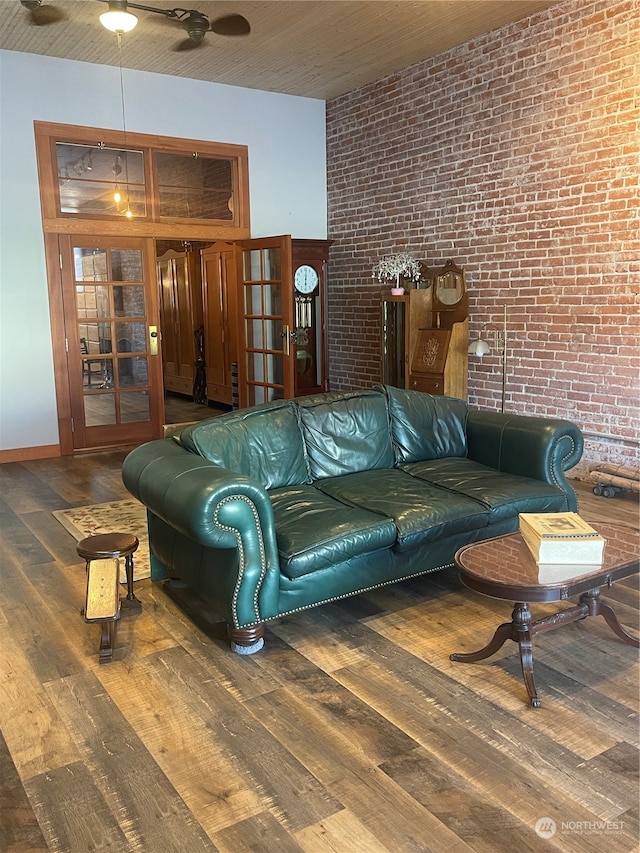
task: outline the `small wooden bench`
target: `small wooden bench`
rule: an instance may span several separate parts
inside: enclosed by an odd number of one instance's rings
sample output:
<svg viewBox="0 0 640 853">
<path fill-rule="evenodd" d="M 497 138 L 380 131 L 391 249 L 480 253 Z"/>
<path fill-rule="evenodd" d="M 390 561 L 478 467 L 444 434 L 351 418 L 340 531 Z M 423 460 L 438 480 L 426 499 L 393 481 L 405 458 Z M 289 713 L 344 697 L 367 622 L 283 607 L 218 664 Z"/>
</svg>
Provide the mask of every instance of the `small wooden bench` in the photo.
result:
<svg viewBox="0 0 640 853">
<path fill-rule="evenodd" d="M 106 663 L 112 660 L 116 629 L 116 624 L 120 617 L 119 572 L 119 560 L 116 558 L 92 559 L 87 566 L 87 576 L 86 599 L 84 614 L 85 621 L 89 623 L 99 622 L 101 626 L 101 634 L 99 650 L 99 663 Z"/>
</svg>

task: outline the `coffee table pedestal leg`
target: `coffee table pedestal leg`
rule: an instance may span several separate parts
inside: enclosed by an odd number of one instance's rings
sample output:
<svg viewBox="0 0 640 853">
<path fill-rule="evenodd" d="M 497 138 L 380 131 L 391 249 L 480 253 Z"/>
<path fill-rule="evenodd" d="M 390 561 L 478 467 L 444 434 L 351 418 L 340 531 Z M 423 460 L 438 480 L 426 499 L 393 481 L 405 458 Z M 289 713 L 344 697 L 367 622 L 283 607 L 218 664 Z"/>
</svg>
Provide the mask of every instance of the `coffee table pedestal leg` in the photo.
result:
<svg viewBox="0 0 640 853">
<path fill-rule="evenodd" d="M 457 653 L 449 655 L 451 661 L 471 663 L 488 658 L 497 652 L 508 639 L 518 643 L 523 676 L 525 684 L 532 706 L 537 708 L 541 706 L 535 685 L 533 673 L 532 633 L 531 615 L 528 603 L 515 603 L 512 615 L 512 622 L 501 624 L 496 630 L 493 637 L 487 645 L 478 651 L 470 653 Z"/>
<path fill-rule="evenodd" d="M 532 707 L 539 708 L 541 703 L 537 695 L 533 673 L 533 658 L 531 620 L 531 615 L 528 603 L 517 603 L 512 613 L 512 621 L 517 635 L 522 671 L 525 684 Z"/>
<path fill-rule="evenodd" d="M 600 596 L 601 590 L 598 588 L 583 593 L 580 597 L 580 604 L 577 606 L 582 608 L 585 612 L 585 616 L 592 616 L 601 615 L 611 630 L 622 640 L 626 643 L 640 649 L 640 640 L 626 631 L 620 623 L 613 609 L 606 603 L 602 601 Z"/>
<path fill-rule="evenodd" d="M 541 703 L 537 695 L 533 674 L 533 659 L 532 638 L 536 635 L 585 618 L 589 616 L 602 616 L 611 630 L 624 642 L 640 649 L 640 640 L 627 632 L 621 624 L 612 608 L 601 600 L 599 587 L 582 593 L 578 604 L 570 608 L 532 622 L 528 603 L 520 602 L 514 605 L 511 623 L 503 623 L 497 628 L 491 641 L 484 647 L 476 652 L 450 654 L 451 661 L 471 663 L 485 659 L 496 653 L 508 639 L 518 642 L 523 676 L 532 707 L 541 707 Z"/>
</svg>

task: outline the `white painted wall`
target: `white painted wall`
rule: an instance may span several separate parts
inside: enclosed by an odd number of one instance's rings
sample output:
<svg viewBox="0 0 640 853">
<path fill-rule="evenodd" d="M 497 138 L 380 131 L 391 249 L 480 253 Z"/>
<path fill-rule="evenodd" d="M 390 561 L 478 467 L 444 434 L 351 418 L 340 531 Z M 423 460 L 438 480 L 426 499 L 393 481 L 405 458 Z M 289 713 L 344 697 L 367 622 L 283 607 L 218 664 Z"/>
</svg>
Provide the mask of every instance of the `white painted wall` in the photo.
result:
<svg viewBox="0 0 640 853">
<path fill-rule="evenodd" d="M 58 444 L 58 436 L 48 299 L 33 127 L 34 120 L 122 129 L 119 68 L 0 50 L 0 450 Z M 127 129 L 131 131 L 248 145 L 252 237 L 290 233 L 293 237 L 325 239 L 327 235 L 325 128 L 325 101 L 289 96 L 123 69 Z"/>
</svg>

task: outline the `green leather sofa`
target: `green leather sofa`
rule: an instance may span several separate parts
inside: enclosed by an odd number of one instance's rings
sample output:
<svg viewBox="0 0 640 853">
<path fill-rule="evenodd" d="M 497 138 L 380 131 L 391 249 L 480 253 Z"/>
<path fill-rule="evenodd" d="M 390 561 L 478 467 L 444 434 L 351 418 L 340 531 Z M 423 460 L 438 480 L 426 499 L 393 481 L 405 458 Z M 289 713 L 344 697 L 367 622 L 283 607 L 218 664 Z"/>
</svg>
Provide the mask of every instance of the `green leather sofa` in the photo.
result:
<svg viewBox="0 0 640 853">
<path fill-rule="evenodd" d="M 581 457 L 584 442 L 579 428 L 567 421 L 471 410 L 464 401 L 386 386 L 357 392 L 331 393 L 274 402 L 234 412 L 186 427 L 179 436 L 150 442 L 135 449 L 123 462 L 123 479 L 128 490 L 148 508 L 152 580 L 179 579 L 211 605 L 213 615 L 227 622 L 233 650 L 250 654 L 262 646 L 265 621 L 389 583 L 453 565 L 455 552 L 463 545 L 517 530 L 519 512 L 577 510 L 576 494 L 564 475 Z"/>
</svg>

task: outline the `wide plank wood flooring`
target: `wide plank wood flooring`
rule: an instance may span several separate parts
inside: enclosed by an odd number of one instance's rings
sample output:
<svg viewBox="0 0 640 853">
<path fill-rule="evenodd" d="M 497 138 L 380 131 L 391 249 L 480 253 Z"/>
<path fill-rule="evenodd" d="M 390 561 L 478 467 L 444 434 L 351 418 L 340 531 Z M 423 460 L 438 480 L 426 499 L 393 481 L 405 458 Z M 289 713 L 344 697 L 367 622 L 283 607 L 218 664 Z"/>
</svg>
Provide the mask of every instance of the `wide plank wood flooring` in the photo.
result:
<svg viewBox="0 0 640 853">
<path fill-rule="evenodd" d="M 251 658 L 231 654 L 223 630 L 188 591 L 169 594 L 147 580 L 135 584 L 143 612 L 120 619 L 113 664 L 98 665 L 99 626 L 83 622 L 85 575 L 72 538 L 51 515 L 52 510 L 128 497 L 119 477 L 124 451 L 0 465 L 1 649 L 0 740 L 2 851 L 142 851 L 146 853 L 246 853 L 381 853 L 555 851 L 627 853 L 638 850 L 638 653 L 610 632 L 602 618 L 590 618 L 535 638 L 534 666 L 542 709 L 528 706 L 515 645 L 509 642 L 491 659 L 475 665 L 450 662 L 450 652 L 476 650 L 510 614 L 511 606 L 465 590 L 454 571 L 441 572 L 280 620 L 269 626 L 264 650 Z M 638 503 L 631 497 L 595 498 L 589 484 L 578 484 L 583 517 L 638 524 Z M 604 592 L 625 625 L 638 630 L 637 577 Z M 534 607 L 535 616 L 555 612 L 556 604 Z"/>
</svg>

